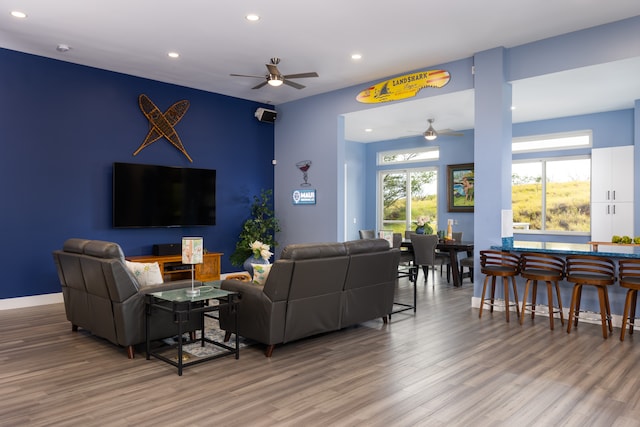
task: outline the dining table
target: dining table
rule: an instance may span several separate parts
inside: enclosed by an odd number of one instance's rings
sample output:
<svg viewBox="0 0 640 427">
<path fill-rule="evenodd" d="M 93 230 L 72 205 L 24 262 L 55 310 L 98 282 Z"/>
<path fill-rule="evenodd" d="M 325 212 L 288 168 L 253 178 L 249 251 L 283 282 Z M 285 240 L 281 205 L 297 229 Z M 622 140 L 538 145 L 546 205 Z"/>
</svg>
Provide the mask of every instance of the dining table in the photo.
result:
<svg viewBox="0 0 640 427">
<path fill-rule="evenodd" d="M 466 252 L 467 256 L 469 257 L 473 256 L 474 244 L 473 242 L 467 242 L 463 241 L 459 242 L 452 240 L 441 239 L 437 244 L 435 249 L 449 253 L 450 259 L 450 266 L 452 271 L 451 273 L 454 286 L 458 287 L 462 286 L 462 277 L 460 273 L 458 258 L 458 253 L 462 252 Z M 409 251 L 413 253 L 413 246 L 411 240 L 407 239 L 404 239 L 401 244 L 401 248 L 405 248 Z"/>
</svg>

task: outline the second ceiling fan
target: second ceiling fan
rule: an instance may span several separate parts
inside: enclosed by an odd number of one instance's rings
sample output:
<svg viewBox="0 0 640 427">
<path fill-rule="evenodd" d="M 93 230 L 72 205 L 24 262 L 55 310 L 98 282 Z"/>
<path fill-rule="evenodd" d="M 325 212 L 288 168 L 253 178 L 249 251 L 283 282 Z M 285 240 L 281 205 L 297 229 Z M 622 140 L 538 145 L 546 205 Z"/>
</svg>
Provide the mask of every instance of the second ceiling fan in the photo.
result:
<svg viewBox="0 0 640 427">
<path fill-rule="evenodd" d="M 316 72 L 311 72 L 294 74 L 284 75 L 280 72 L 277 66 L 280 62 L 279 58 L 273 57 L 270 64 L 265 64 L 269 73 L 265 76 L 259 76 L 236 74 L 229 74 L 232 76 L 258 78 L 263 78 L 266 80 L 251 89 L 258 89 L 263 87 L 268 84 L 272 86 L 279 86 L 283 84 L 299 89 L 305 88 L 305 85 L 290 81 L 290 79 L 304 78 L 315 77 L 319 77 Z"/>
<path fill-rule="evenodd" d="M 431 141 L 437 139 L 438 135 L 457 136 L 462 136 L 465 134 L 458 132 L 456 132 L 450 129 L 444 129 L 440 131 L 436 131 L 433 127 L 433 123 L 436 119 L 428 119 L 429 126 L 427 130 L 423 132 L 424 139 Z"/>
</svg>

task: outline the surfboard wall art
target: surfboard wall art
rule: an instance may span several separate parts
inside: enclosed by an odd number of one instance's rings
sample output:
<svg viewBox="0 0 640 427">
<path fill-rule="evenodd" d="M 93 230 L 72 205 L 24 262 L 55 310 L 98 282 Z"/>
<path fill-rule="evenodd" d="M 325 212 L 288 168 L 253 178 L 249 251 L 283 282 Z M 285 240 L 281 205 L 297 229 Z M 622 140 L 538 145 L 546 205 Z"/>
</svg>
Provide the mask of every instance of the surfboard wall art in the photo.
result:
<svg viewBox="0 0 640 427">
<path fill-rule="evenodd" d="M 362 91 L 356 96 L 356 100 L 362 103 L 380 103 L 404 99 L 416 96 L 419 91 L 426 87 L 440 88 L 446 85 L 450 79 L 450 75 L 448 71 L 442 70 L 429 70 L 400 76 L 384 81 L 378 83 Z"/>
<path fill-rule="evenodd" d="M 149 122 L 150 129 L 141 145 L 133 154 L 134 157 L 144 148 L 148 146 L 160 138 L 164 137 L 181 152 L 185 155 L 190 162 L 193 162 L 191 158 L 186 151 L 182 142 L 174 127 L 182 118 L 188 109 L 190 104 L 188 100 L 183 100 L 176 103 L 169 107 L 165 113 L 162 113 L 158 107 L 145 95 L 141 94 L 139 97 L 139 105 L 141 110 Z"/>
</svg>

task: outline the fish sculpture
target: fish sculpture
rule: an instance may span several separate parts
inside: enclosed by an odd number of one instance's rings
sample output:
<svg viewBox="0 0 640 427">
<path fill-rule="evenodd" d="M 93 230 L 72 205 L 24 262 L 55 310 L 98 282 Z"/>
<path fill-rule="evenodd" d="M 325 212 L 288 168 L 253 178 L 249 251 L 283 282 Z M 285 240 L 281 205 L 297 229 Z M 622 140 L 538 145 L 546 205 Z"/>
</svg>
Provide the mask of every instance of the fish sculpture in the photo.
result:
<svg viewBox="0 0 640 427">
<path fill-rule="evenodd" d="M 449 82 L 450 78 L 449 72 L 444 70 L 429 70 L 400 76 L 380 82 L 362 91 L 356 96 L 356 100 L 362 103 L 380 103 L 404 99 L 416 96 L 421 89 L 428 87 L 441 88 Z"/>
<path fill-rule="evenodd" d="M 182 142 L 174 127 L 182 118 L 190 106 L 189 100 L 178 101 L 170 107 L 163 113 L 146 95 L 142 94 L 139 97 L 139 105 L 141 110 L 149 122 L 150 128 L 143 142 L 140 146 L 132 155 L 135 156 L 144 148 L 148 146 L 162 137 L 164 137 L 173 145 L 186 156 L 189 161 L 193 162 L 191 158 L 186 151 Z"/>
</svg>

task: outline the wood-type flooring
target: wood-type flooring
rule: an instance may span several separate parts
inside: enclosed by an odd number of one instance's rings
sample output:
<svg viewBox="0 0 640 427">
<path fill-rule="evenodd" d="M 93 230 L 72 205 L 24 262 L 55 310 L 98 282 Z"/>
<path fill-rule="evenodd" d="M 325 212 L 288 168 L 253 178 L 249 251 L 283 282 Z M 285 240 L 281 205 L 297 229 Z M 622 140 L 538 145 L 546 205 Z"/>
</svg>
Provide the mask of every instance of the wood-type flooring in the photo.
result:
<svg viewBox="0 0 640 427">
<path fill-rule="evenodd" d="M 502 312 L 485 312 L 480 320 L 477 309 L 471 307 L 472 286 L 466 278 L 462 288 L 455 288 L 443 281 L 425 284 L 421 273 L 418 282 L 418 311 L 395 314 L 387 326 L 380 320 L 276 347 L 271 359 L 264 357 L 262 345 L 241 350 L 240 360 L 228 357 L 186 368 L 181 378 L 174 367 L 154 359 L 147 361 L 139 348 L 134 360 L 127 359 L 125 350 L 81 331 L 72 332 L 62 304 L 0 311 L 0 425 L 5 426 L 479 426 L 640 426 L 640 331 L 620 342 L 618 328 L 610 338 L 603 340 L 599 325 L 582 324 L 570 334 L 558 324 L 552 332 L 545 317 L 519 324 L 514 312 L 510 323 L 506 323 Z M 412 289 L 405 278 L 398 284 L 398 298 L 409 300 Z"/>
</svg>

